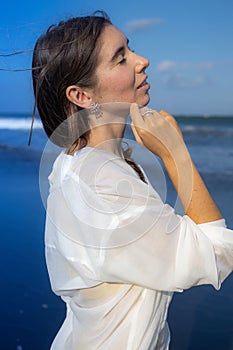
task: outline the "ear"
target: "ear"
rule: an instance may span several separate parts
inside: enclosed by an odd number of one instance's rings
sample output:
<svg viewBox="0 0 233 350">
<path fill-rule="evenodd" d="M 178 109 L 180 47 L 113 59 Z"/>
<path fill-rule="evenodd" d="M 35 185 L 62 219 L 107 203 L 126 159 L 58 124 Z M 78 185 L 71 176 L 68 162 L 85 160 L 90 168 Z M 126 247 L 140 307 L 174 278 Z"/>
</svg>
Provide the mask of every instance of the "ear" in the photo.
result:
<svg viewBox="0 0 233 350">
<path fill-rule="evenodd" d="M 84 108 L 90 108 L 90 106 L 92 102 L 92 97 L 91 93 L 86 90 L 83 89 L 78 86 L 74 85 L 70 85 L 66 90 L 66 96 L 69 101 L 78 106 Z"/>
</svg>

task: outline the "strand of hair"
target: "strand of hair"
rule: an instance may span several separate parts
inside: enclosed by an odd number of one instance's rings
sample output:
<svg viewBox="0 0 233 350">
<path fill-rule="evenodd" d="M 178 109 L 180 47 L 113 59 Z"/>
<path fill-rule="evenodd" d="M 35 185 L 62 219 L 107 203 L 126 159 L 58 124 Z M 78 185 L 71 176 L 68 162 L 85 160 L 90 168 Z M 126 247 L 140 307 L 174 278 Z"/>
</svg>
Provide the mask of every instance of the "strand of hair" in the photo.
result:
<svg viewBox="0 0 233 350">
<path fill-rule="evenodd" d="M 33 71 L 39 69 L 41 69 L 45 67 L 45 65 L 41 66 L 28 68 L 18 69 L 10 69 L 0 68 L 0 71 L 11 72 L 18 72 Z"/>
</svg>

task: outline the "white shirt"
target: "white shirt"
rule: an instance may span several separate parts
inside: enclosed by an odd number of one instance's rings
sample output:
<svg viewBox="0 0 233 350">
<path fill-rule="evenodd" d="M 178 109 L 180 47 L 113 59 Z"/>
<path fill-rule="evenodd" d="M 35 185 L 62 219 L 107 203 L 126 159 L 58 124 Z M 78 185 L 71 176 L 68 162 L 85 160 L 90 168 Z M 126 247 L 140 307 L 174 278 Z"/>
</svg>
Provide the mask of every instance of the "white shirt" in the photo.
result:
<svg viewBox="0 0 233 350">
<path fill-rule="evenodd" d="M 233 232 L 226 228 L 223 220 L 197 225 L 187 216 L 179 217 L 169 205 L 163 203 L 158 194 L 149 183 L 145 184 L 127 163 L 112 153 L 87 147 L 70 156 L 63 153 L 56 159 L 50 178 L 50 192 L 48 200 L 45 239 L 46 247 L 46 260 L 53 291 L 65 301 L 67 306 L 67 314 L 65 320 L 52 345 L 52 350 L 119 350 L 131 350 L 168 349 L 170 336 L 166 320 L 168 308 L 174 291 L 180 292 L 195 285 L 212 284 L 217 290 L 233 268 Z"/>
</svg>

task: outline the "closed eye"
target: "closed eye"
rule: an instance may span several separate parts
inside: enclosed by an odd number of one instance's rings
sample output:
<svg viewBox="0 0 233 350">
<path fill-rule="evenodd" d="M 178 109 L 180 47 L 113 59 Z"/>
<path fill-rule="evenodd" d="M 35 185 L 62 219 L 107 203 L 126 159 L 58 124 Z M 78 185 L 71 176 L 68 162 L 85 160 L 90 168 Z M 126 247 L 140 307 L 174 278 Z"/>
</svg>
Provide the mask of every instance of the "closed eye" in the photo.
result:
<svg viewBox="0 0 233 350">
<path fill-rule="evenodd" d="M 124 57 L 120 60 L 119 64 L 123 64 L 126 63 L 126 58 Z"/>
<path fill-rule="evenodd" d="M 123 64 L 126 63 L 127 59 L 126 61 L 126 57 L 123 57 L 119 62 L 119 64 Z M 126 48 L 131 52 L 133 53 L 136 52 L 129 47 Z"/>
</svg>

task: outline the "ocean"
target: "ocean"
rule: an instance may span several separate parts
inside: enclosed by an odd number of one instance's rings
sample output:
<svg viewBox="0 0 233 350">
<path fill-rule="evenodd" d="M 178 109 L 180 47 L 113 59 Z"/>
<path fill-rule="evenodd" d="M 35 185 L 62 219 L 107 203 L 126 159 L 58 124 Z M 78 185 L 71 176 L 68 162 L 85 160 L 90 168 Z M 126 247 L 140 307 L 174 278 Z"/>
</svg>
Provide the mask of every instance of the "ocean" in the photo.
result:
<svg viewBox="0 0 233 350">
<path fill-rule="evenodd" d="M 176 118 L 183 132 L 187 144 L 191 153 L 201 172 L 206 173 L 216 173 L 233 174 L 233 116 L 196 116 L 194 117 L 182 116 Z M 27 146 L 31 121 L 30 115 L 17 114 L 14 115 L 0 114 L 0 151 L 5 149 L 10 152 L 16 150 L 22 154 L 25 153 L 26 157 L 28 156 L 33 157 L 33 155 L 40 154 L 47 141 L 47 139 L 41 125 L 40 121 L 36 118 L 34 125 L 32 142 L 30 147 Z M 127 127 L 125 135 L 127 139 L 132 139 L 132 132 Z"/>
<path fill-rule="evenodd" d="M 65 309 L 63 303 L 51 292 L 44 257 L 44 246 L 43 239 L 45 212 L 40 192 L 39 175 L 41 156 L 47 141 L 39 119 L 35 121 L 31 146 L 27 145 L 30 126 L 30 114 L 6 114 L 0 113 L 0 153 L 1 165 L 0 169 L 1 187 L 1 261 L 2 271 L 1 294 L 1 339 L 0 348 L 4 350 L 47 350 L 64 318 Z M 171 330 L 171 350 L 215 350 L 228 350 L 233 349 L 233 276 L 230 276 L 224 283 L 220 291 L 216 291 L 210 286 L 195 287 L 182 293 L 176 294 L 170 308 L 168 316 Z M 233 228 L 233 117 L 227 116 L 178 116 L 176 118 L 183 132 L 188 148 L 210 191 L 217 203 L 230 228 Z M 146 157 L 142 156 L 144 170 L 148 171 L 150 180 L 156 184 L 157 180 L 153 178 L 153 162 L 160 164 L 158 159 L 148 153 Z M 167 179 L 167 187 L 166 200 L 173 204 L 175 196 L 171 185 Z M 127 140 L 132 140 L 132 134 L 128 126 L 125 135 Z"/>
</svg>

